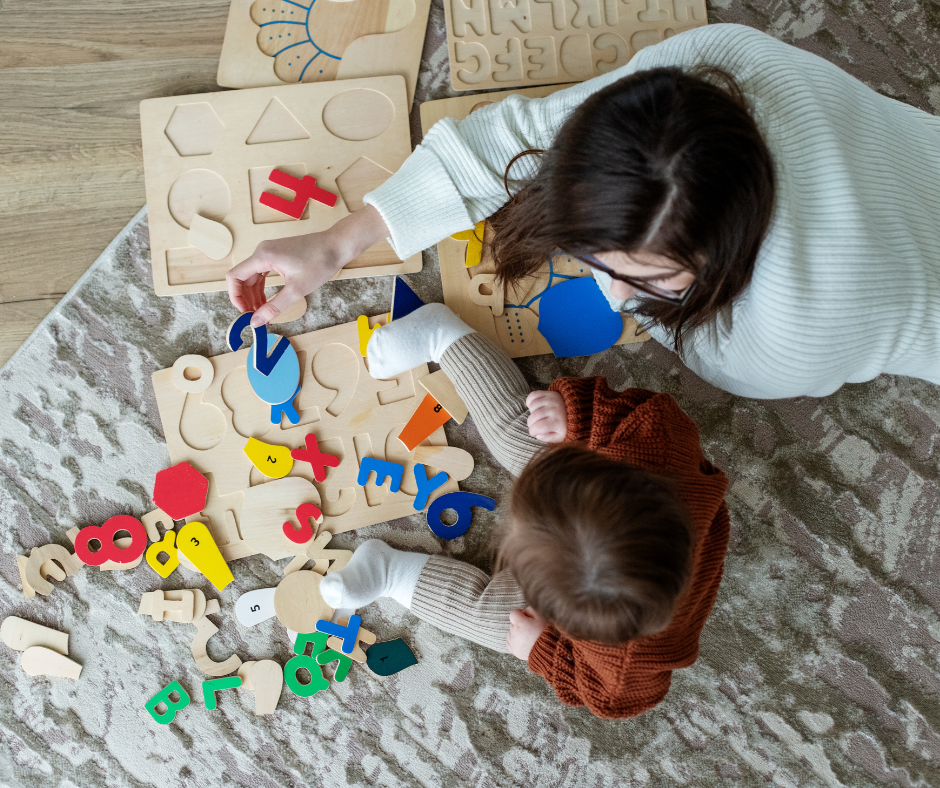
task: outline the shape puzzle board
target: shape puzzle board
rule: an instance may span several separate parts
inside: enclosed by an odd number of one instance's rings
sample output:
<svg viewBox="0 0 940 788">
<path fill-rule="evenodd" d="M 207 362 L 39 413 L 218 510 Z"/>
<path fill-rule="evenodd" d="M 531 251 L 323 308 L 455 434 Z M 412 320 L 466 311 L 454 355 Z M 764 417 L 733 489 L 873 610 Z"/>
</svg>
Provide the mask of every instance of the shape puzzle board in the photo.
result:
<svg viewBox="0 0 940 788">
<path fill-rule="evenodd" d="M 152 380 L 172 465 L 185 461 L 210 478 L 208 503 L 205 511 L 187 519 L 206 523 L 227 561 L 256 554 L 243 540 L 238 526 L 246 488 L 271 482 L 254 467 L 243 451 L 249 437 L 294 449 L 304 447 L 306 434 L 315 433 L 321 451 L 342 458 L 338 468 L 328 468 L 324 482 L 315 482 L 310 463 L 295 461 L 288 477 L 301 477 L 314 484 L 324 518 L 319 530 L 338 533 L 414 514 L 413 503 L 416 490 L 413 455 L 397 437 L 426 393 L 417 381 L 429 372 L 426 364 L 386 381 L 373 380 L 359 351 L 357 324 L 352 322 L 289 338 L 300 360 L 301 390 L 294 402 L 301 419 L 296 427 L 283 417 L 280 426 L 270 424 L 270 407 L 257 398 L 249 384 L 246 367 L 250 347 L 210 358 L 214 373 L 211 385 L 200 394 L 184 393 L 173 384 L 172 368 L 154 372 Z M 399 492 L 393 493 L 371 482 L 364 488 L 356 484 L 360 460 L 367 456 L 403 464 L 406 468 Z M 441 426 L 422 445 L 447 446 L 444 431 Z M 450 479 L 429 498 L 459 490 L 458 483 Z M 384 322 L 387 316 L 370 318 L 370 325 Z"/>
<path fill-rule="evenodd" d="M 468 241 L 460 241 L 447 237 L 437 244 L 445 304 L 478 332 L 488 337 L 513 358 L 553 353 L 548 343 L 537 329 L 539 296 L 549 287 L 571 278 L 591 275 L 590 270 L 567 255 L 556 256 L 548 265 L 515 291 L 504 294 L 495 309 L 478 302 L 488 300 L 477 296 L 477 301 L 472 300 L 473 280 L 479 275 L 492 277 L 496 269 L 485 247 L 481 263 L 469 268 L 465 267 Z M 446 117 L 461 120 L 474 111 L 512 95 L 541 98 L 566 87 L 562 85 L 466 96 L 427 102 L 421 105 L 422 130 L 425 135 L 434 123 Z M 638 333 L 638 324 L 630 315 L 623 314 L 624 329 L 616 345 L 646 341 L 651 337 L 645 332 Z"/>
<path fill-rule="evenodd" d="M 141 125 L 155 293 L 162 295 L 226 290 L 225 275 L 229 268 L 248 257 L 260 241 L 322 231 L 361 206 L 363 196 L 389 178 L 411 153 L 408 104 L 401 75 L 365 79 L 160 98 L 141 101 Z M 339 196 L 334 208 L 312 200 L 298 221 L 260 203 L 260 196 L 265 190 L 290 200 L 294 193 L 267 181 L 275 167 L 295 177 L 314 176 L 318 186 Z M 380 242 L 349 263 L 334 279 L 419 272 L 422 264 L 420 253 L 401 263 L 387 241 Z M 196 213 L 225 225 L 235 237 L 232 251 L 221 260 L 213 260 L 189 244 L 189 226 Z M 267 285 L 284 284 L 280 276 L 269 276 Z"/>
<path fill-rule="evenodd" d="M 577 81 L 609 72 L 627 63 L 637 51 L 686 30 L 707 24 L 705 0 L 444 0 L 452 85 L 456 91 Z"/>
<path fill-rule="evenodd" d="M 217 75 L 218 84 L 225 87 L 249 88 L 399 74 L 406 79 L 409 108 L 413 100 L 428 19 L 431 0 L 349 0 L 345 2 L 304 0 L 232 0 Z"/>
</svg>

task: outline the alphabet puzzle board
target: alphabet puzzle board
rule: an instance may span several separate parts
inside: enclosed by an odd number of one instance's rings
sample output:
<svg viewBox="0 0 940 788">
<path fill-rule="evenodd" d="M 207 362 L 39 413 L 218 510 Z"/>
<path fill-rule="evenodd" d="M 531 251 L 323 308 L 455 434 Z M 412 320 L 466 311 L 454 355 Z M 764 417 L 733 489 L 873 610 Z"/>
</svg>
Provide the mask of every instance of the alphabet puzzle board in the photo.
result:
<svg viewBox="0 0 940 788">
<path fill-rule="evenodd" d="M 217 75 L 218 84 L 225 87 L 249 88 L 398 74 L 406 79 L 409 107 L 413 100 L 428 19 L 431 0 L 322 0 L 232 0 Z"/>
<path fill-rule="evenodd" d="M 444 0 L 452 86 L 457 91 L 586 80 L 611 71 L 625 64 L 639 50 L 685 30 L 707 24 L 705 0 Z"/>
<path fill-rule="evenodd" d="M 515 358 L 553 353 L 547 342 L 538 330 L 540 296 L 551 286 L 575 277 L 591 276 L 590 270 L 566 255 L 556 256 L 546 267 L 513 291 L 506 293 L 498 292 L 493 280 L 495 267 L 485 245 L 480 264 L 467 268 L 466 261 L 469 240 L 442 239 L 437 245 L 445 303 L 468 324 L 500 346 L 509 356 Z M 458 97 L 421 104 L 422 131 L 425 135 L 433 124 L 445 117 L 463 119 L 472 112 L 499 101 L 510 95 L 522 95 L 532 98 L 541 98 L 566 87 L 562 85 Z M 650 336 L 645 332 L 638 332 L 638 324 L 631 316 L 623 314 L 623 331 L 616 345 L 646 341 Z"/>
<path fill-rule="evenodd" d="M 362 205 L 363 196 L 389 178 L 412 152 L 404 78 L 394 75 L 363 79 L 160 98 L 141 101 L 141 126 L 155 293 L 164 295 L 225 290 L 225 274 L 234 264 L 247 258 L 261 241 L 325 230 Z M 274 168 L 297 178 L 312 175 L 320 187 L 339 196 L 333 208 L 311 199 L 299 221 L 260 203 L 260 195 L 266 191 L 291 200 L 293 192 L 268 182 Z M 419 272 L 422 264 L 420 253 L 401 263 L 387 242 L 381 241 L 351 262 L 333 278 L 340 279 Z M 189 228 L 196 214 L 223 224 L 234 236 L 234 246 L 227 256 L 215 261 L 189 244 Z M 280 276 L 270 276 L 268 285 L 283 284 Z"/>
<path fill-rule="evenodd" d="M 310 464 L 296 460 L 287 478 L 299 477 L 312 483 L 311 499 L 325 515 L 320 530 L 338 533 L 413 514 L 413 503 L 417 488 L 414 475 L 414 456 L 397 437 L 427 392 L 417 382 L 429 372 L 426 364 L 383 382 L 369 376 L 365 359 L 360 355 L 357 324 L 352 322 L 289 338 L 301 362 L 300 393 L 294 402 L 301 420 L 295 427 L 283 415 L 280 426 L 270 423 L 270 408 L 253 393 L 246 371 L 249 348 L 209 358 L 213 371 L 211 384 L 201 393 L 185 393 L 174 385 L 172 368 L 154 372 L 152 379 L 172 466 L 185 460 L 211 480 L 206 511 L 187 519 L 206 523 L 227 561 L 255 554 L 242 537 L 241 520 L 245 490 L 271 482 L 253 466 L 243 449 L 250 437 L 292 449 L 304 447 L 306 434 L 315 433 L 322 451 L 342 458 L 338 467 L 328 468 L 324 482 L 315 482 Z M 358 468 L 363 456 L 404 464 L 405 471 L 399 492 L 391 494 L 388 481 L 380 488 L 371 481 L 363 488 L 357 484 Z M 440 427 L 422 445 L 447 446 L 444 428 Z M 431 499 L 460 488 L 451 478 L 431 495 Z M 370 324 L 383 323 L 386 316 L 370 318 Z M 449 449 L 463 459 L 463 450 Z M 283 502 L 284 508 L 295 506 L 297 502 Z"/>
</svg>

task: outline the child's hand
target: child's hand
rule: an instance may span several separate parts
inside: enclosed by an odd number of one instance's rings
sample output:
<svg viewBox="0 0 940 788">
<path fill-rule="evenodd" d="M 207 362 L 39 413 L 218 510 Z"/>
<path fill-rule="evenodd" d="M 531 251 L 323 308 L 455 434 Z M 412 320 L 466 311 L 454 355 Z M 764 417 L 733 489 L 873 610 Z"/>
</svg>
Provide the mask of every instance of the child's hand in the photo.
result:
<svg viewBox="0 0 940 788">
<path fill-rule="evenodd" d="M 530 412 L 527 423 L 530 435 L 538 440 L 552 443 L 563 442 L 567 433 L 567 421 L 566 410 L 563 397 L 558 392 L 544 391 L 533 391 L 527 397 L 526 404 Z"/>
<path fill-rule="evenodd" d="M 509 615 L 510 621 L 510 628 L 507 634 L 507 646 L 511 654 L 526 662 L 532 649 L 548 622 L 544 619 L 530 607 L 524 610 L 520 609 L 512 610 Z"/>
</svg>

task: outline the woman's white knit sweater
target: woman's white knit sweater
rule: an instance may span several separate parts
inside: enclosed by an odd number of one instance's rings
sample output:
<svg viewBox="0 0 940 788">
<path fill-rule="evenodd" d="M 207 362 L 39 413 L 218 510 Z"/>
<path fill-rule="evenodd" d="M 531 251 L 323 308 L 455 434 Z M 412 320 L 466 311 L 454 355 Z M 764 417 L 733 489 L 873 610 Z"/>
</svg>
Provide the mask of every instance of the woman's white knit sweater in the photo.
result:
<svg viewBox="0 0 940 788">
<path fill-rule="evenodd" d="M 510 158 L 526 148 L 547 148 L 568 114 L 590 94 L 631 73 L 657 67 L 714 64 L 732 73 L 743 89 L 776 165 L 777 190 L 774 214 L 749 287 L 714 321 L 690 334 L 682 360 L 704 379 L 729 392 L 759 398 L 829 395 L 844 383 L 867 381 L 881 373 L 900 374 L 940 382 L 940 118 L 879 95 L 832 64 L 745 26 L 715 25 L 689 31 L 638 53 L 624 68 L 541 99 L 514 97 L 476 112 L 463 122 L 439 121 L 397 174 L 366 197 L 387 222 L 395 251 L 403 258 L 494 213 L 506 200 L 502 175 Z M 670 346 L 669 333 L 655 326 L 650 331 L 657 340 Z M 601 289 L 607 292 L 610 278 L 596 273 Z M 607 294 L 613 308 L 624 306 Z"/>
</svg>

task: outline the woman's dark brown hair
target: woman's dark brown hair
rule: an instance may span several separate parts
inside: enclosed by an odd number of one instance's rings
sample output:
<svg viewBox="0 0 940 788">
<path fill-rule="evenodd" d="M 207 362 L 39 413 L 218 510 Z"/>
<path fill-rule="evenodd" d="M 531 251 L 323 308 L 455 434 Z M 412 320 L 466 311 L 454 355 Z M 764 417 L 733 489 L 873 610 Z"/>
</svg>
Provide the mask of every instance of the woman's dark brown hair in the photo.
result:
<svg viewBox="0 0 940 788">
<path fill-rule="evenodd" d="M 669 480 L 607 457 L 576 444 L 567 443 L 546 449 L 525 468 L 513 487 L 510 506 L 511 525 L 499 548 L 497 566 L 511 570 L 531 607 L 571 638 L 617 644 L 661 631 L 671 621 L 676 603 L 690 580 L 694 542 L 688 512 Z"/>
<path fill-rule="evenodd" d="M 746 287 L 772 216 L 775 180 L 773 161 L 740 89 L 729 74 L 712 67 L 702 67 L 687 73 L 678 68 L 661 68 L 631 74 L 589 97 L 564 123 L 549 150 L 522 152 L 543 154 L 537 175 L 526 183 L 513 182 L 518 191 L 490 221 L 493 231 L 492 250 L 498 278 L 510 285 L 535 272 L 558 251 L 575 254 L 621 251 L 629 253 L 644 251 L 664 256 L 696 274 L 697 287 L 682 307 L 641 297 L 632 312 L 671 330 L 676 351 L 681 352 L 684 332 L 709 322 Z M 508 189 L 515 157 L 506 171 Z"/>
</svg>

